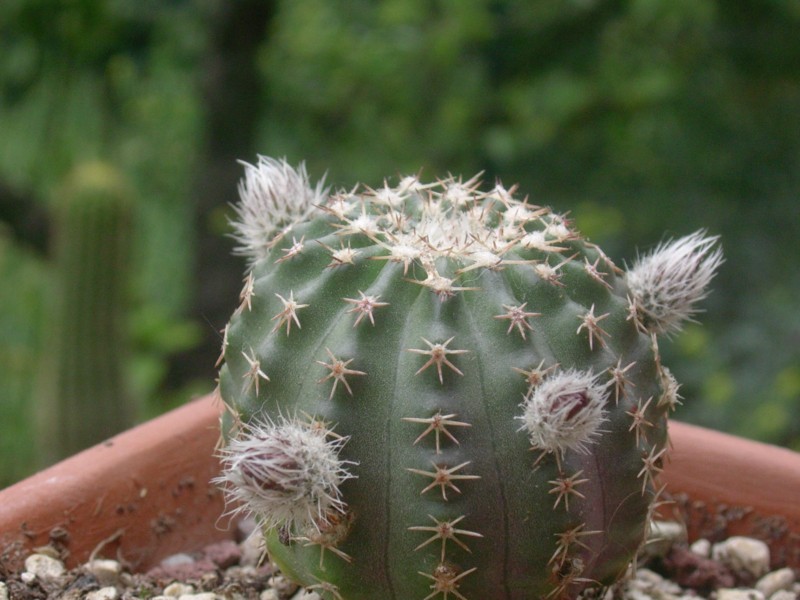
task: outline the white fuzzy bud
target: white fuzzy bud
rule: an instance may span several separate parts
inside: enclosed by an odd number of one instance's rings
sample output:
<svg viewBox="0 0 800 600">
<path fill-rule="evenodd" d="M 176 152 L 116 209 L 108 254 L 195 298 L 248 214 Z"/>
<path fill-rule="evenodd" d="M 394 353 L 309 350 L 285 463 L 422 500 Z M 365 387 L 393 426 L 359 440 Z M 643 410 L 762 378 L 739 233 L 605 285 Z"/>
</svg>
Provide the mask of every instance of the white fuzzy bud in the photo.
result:
<svg viewBox="0 0 800 600">
<path fill-rule="evenodd" d="M 601 433 L 600 426 L 605 419 L 606 388 L 598 383 L 598 377 L 590 372 L 571 369 L 549 376 L 529 392 L 523 404 L 524 413 L 520 418 L 533 446 L 547 452 L 553 452 L 560 456 L 569 449 L 584 453 L 588 450 L 587 445 L 593 443 Z"/>
<path fill-rule="evenodd" d="M 632 304 L 641 325 L 652 334 L 675 333 L 700 310 L 695 305 L 708 295 L 708 286 L 723 261 L 721 249 L 717 246 L 718 236 L 709 237 L 701 230 L 682 238 L 659 245 L 653 252 L 638 259 L 627 273 L 627 281 L 632 297 Z"/>
<path fill-rule="evenodd" d="M 234 206 L 237 217 L 232 223 L 234 230 L 234 238 L 238 243 L 236 253 L 247 257 L 251 265 L 268 255 L 272 247 L 290 230 L 291 226 L 305 219 L 314 207 L 323 204 L 327 196 L 327 190 L 323 189 L 324 179 L 312 190 L 303 162 L 295 169 L 284 160 L 278 160 L 260 155 L 257 164 L 253 165 L 243 162 L 245 174 L 238 187 L 240 203 Z"/>
<path fill-rule="evenodd" d="M 282 419 L 277 423 L 268 423 L 251 426 L 241 435 L 231 441 L 221 454 L 223 473 L 214 481 L 225 489 L 227 501 L 235 507 L 232 512 L 243 512 L 254 516 L 268 528 L 284 527 L 291 531 L 318 530 L 326 525 L 333 516 L 344 514 L 346 506 L 341 497 L 340 484 L 353 476 L 345 468 L 349 461 L 342 461 L 338 455 L 347 438 L 337 436 L 323 427 L 316 427 L 310 423 Z"/>
</svg>

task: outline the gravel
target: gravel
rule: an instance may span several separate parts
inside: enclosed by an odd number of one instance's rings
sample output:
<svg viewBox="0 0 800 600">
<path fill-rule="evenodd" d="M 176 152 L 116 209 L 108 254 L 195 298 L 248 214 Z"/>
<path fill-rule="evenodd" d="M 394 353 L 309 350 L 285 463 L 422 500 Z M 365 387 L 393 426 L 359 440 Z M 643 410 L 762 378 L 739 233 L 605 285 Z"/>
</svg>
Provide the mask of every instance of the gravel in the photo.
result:
<svg viewBox="0 0 800 600">
<path fill-rule="evenodd" d="M 23 572 L 5 572 L 0 563 L 0 600 L 322 600 L 315 592 L 303 590 L 282 576 L 272 564 L 261 562 L 260 537 L 255 533 L 239 544 L 230 541 L 214 544 L 197 553 L 172 555 L 146 573 L 130 573 L 120 561 L 97 558 L 77 568 L 68 571 L 57 552 L 50 548 L 40 549 L 26 558 Z M 674 522 L 653 523 L 651 538 L 636 569 L 622 582 L 601 594 L 590 595 L 596 600 L 694 600 L 701 598 L 716 600 L 799 600 L 800 588 L 796 573 L 787 567 L 770 570 L 769 550 L 764 543 L 752 538 L 736 536 L 715 544 L 700 539 L 689 545 L 683 529 Z"/>
</svg>

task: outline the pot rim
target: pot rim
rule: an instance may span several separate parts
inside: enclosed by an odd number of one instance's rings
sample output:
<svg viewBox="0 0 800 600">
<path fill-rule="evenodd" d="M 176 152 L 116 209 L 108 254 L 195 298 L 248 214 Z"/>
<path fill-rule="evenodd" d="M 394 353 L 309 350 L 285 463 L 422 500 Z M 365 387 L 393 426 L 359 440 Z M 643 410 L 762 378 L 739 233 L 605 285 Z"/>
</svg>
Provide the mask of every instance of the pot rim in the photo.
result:
<svg viewBox="0 0 800 600">
<path fill-rule="evenodd" d="M 198 550 L 208 543 L 234 538 L 235 527 L 225 516 L 223 493 L 209 481 L 219 473 L 219 462 L 213 451 L 219 439 L 219 417 L 224 405 L 213 392 L 98 444 L 0 491 L 0 559 L 8 568 L 18 568 L 32 549 L 49 544 L 68 551 L 67 566 L 82 564 L 94 556 L 115 556 L 137 570 L 147 570 L 172 553 Z M 674 503 L 660 512 L 666 518 L 683 518 L 692 540 L 702 536 L 712 540 L 733 534 L 757 536 L 771 544 L 774 565 L 800 567 L 800 453 L 672 420 L 670 424 L 671 449 L 661 480 Z"/>
</svg>

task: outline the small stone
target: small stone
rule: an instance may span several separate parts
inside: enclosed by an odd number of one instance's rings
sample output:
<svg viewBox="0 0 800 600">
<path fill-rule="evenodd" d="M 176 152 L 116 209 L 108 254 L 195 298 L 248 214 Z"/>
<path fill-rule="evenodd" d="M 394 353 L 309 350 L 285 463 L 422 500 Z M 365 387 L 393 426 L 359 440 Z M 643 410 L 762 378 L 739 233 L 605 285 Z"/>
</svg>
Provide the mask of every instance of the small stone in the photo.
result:
<svg viewBox="0 0 800 600">
<path fill-rule="evenodd" d="M 259 572 L 254 566 L 243 566 L 235 565 L 227 568 L 224 573 L 224 578 L 234 580 L 251 579 L 257 577 Z"/>
<path fill-rule="evenodd" d="M 680 523 L 673 521 L 663 521 L 655 520 L 650 523 L 649 532 L 644 550 L 646 554 L 650 556 L 654 556 L 663 557 L 674 544 L 687 541 L 687 533 L 685 527 Z"/>
<path fill-rule="evenodd" d="M 65 573 L 64 563 L 59 560 L 44 554 L 32 554 L 25 559 L 25 566 L 26 572 L 31 574 L 35 578 L 41 579 L 43 581 L 53 581 Z"/>
<path fill-rule="evenodd" d="M 677 600 L 677 596 L 675 596 L 657 588 L 639 590 L 628 588 L 623 597 L 627 600 Z"/>
<path fill-rule="evenodd" d="M 717 600 L 765 600 L 765 596 L 758 591 L 753 589 L 740 589 L 722 588 L 717 591 Z"/>
<path fill-rule="evenodd" d="M 259 600 L 279 600 L 279 596 L 277 592 L 273 589 L 262 591 L 259 597 Z"/>
<path fill-rule="evenodd" d="M 89 592 L 84 596 L 84 600 L 117 600 L 119 594 L 116 588 L 112 586 L 108 586 L 97 590 Z"/>
<path fill-rule="evenodd" d="M 195 558 L 188 554 L 184 553 L 176 553 L 165 558 L 160 562 L 160 566 L 165 569 L 173 568 L 173 567 L 195 563 Z"/>
<path fill-rule="evenodd" d="M 761 592 L 764 596 L 769 598 L 775 593 L 779 591 L 789 591 L 795 581 L 795 576 L 794 571 L 790 568 L 783 568 L 771 572 L 765 575 L 758 580 L 755 585 L 755 589 Z"/>
<path fill-rule="evenodd" d="M 95 577 L 101 586 L 113 586 L 119 583 L 122 570 L 122 566 L 117 560 L 95 559 L 85 564 L 84 569 Z"/>
<path fill-rule="evenodd" d="M 649 584 L 659 584 L 664 581 L 664 578 L 659 574 L 649 569 L 645 568 L 640 568 L 636 570 L 634 580 Z"/>
<path fill-rule="evenodd" d="M 176 582 L 170 584 L 164 588 L 163 595 L 172 598 L 180 598 L 181 596 L 194 593 L 194 588 L 190 585 Z"/>
<path fill-rule="evenodd" d="M 36 579 L 36 575 L 30 572 L 26 571 L 25 571 L 20 574 L 20 580 L 24 583 L 28 584 L 32 584 Z"/>
<path fill-rule="evenodd" d="M 268 584 L 281 596 L 290 596 L 297 590 L 299 586 L 282 575 L 279 575 L 272 577 L 268 580 Z"/>
<path fill-rule="evenodd" d="M 9 600 L 8 590 L 6 585 L 5 583 L 0 581 L 0 600 Z"/>
<path fill-rule="evenodd" d="M 731 588 L 736 585 L 736 580 L 728 568 L 723 563 L 699 556 L 683 546 L 675 546 L 663 560 L 664 567 L 670 575 L 670 579 L 679 585 L 685 588 L 696 590 L 705 596 L 717 588 Z"/>
<path fill-rule="evenodd" d="M 257 566 L 262 562 L 266 551 L 264 537 L 260 530 L 256 529 L 240 544 L 241 556 L 239 563 L 240 565 Z"/>
<path fill-rule="evenodd" d="M 239 563 L 242 555 L 239 545 L 231 540 L 224 541 L 208 545 L 204 549 L 205 556 L 220 568 L 223 569 Z"/>
<path fill-rule="evenodd" d="M 59 559 L 60 555 L 57 549 L 51 545 L 45 545 L 33 549 L 33 554 L 42 554 L 50 557 L 55 559 Z"/>
<path fill-rule="evenodd" d="M 292 596 L 291 600 L 321 600 L 321 596 L 315 592 L 307 590 L 300 589 L 294 596 Z"/>
<path fill-rule="evenodd" d="M 702 557 L 706 558 L 710 558 L 711 554 L 711 542 L 704 538 L 700 538 L 690 545 L 690 550 L 694 553 Z"/>
<path fill-rule="evenodd" d="M 205 574 L 217 571 L 217 566 L 210 560 L 204 557 L 197 559 L 186 554 L 175 554 L 162 561 L 159 565 L 147 572 L 147 575 L 159 581 L 183 581 L 198 580 L 202 578 Z"/>
<path fill-rule="evenodd" d="M 763 541 L 751 538 L 739 536 L 734 536 L 720 543 L 714 545 L 712 549 L 712 557 L 724 563 L 735 572 L 749 574 L 757 578 L 763 576 L 769 571 L 770 555 L 769 547 Z"/>
<path fill-rule="evenodd" d="M 203 593 L 198 593 L 182 594 L 178 600 L 218 600 L 217 594 L 210 592 L 201 592 Z"/>
<path fill-rule="evenodd" d="M 787 590 L 779 590 L 770 596 L 768 600 L 798 600 L 798 595 L 796 592 Z"/>
<path fill-rule="evenodd" d="M 650 600 L 657 598 L 660 600 L 677 600 L 678 595 L 682 592 L 681 588 L 673 582 L 665 579 L 657 573 L 645 568 L 640 568 L 636 570 L 634 577 L 626 583 L 624 597 L 627 600 Z"/>
<path fill-rule="evenodd" d="M 200 578 L 198 584 L 201 589 L 214 589 L 219 583 L 221 581 L 219 572 L 218 571 L 204 573 Z"/>
</svg>

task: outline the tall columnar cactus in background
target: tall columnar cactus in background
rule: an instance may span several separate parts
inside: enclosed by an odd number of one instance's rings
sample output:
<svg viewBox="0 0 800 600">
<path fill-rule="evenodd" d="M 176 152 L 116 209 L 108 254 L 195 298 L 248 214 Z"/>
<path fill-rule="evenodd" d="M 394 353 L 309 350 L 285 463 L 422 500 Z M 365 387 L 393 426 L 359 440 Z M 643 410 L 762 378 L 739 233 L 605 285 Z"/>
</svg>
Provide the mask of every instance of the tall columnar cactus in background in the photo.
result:
<svg viewBox="0 0 800 600">
<path fill-rule="evenodd" d="M 123 379 L 123 366 L 125 358 L 124 310 L 128 281 L 132 205 L 129 190 L 121 173 L 106 163 L 84 163 L 74 170 L 56 195 L 52 206 L 55 271 L 49 330 L 40 377 L 38 409 L 40 455 L 47 462 L 62 458 L 103 440 L 131 425 L 134 415 Z"/>
<path fill-rule="evenodd" d="M 667 450 L 667 415 L 678 403 L 678 385 L 658 356 L 657 335 L 674 331 L 693 314 L 722 258 L 715 239 L 699 233 L 660 246 L 625 273 L 558 214 L 515 197 L 515 190 L 498 186 L 481 192 L 478 179 L 447 178 L 430 184 L 408 176 L 395 185 L 332 194 L 310 187 L 305 171 L 264 157 L 246 168 L 235 227 L 240 251 L 251 259 L 239 306 L 225 330 L 218 392 L 225 404 L 223 472 L 219 479 L 236 509 L 254 514 L 266 531 L 269 555 L 288 576 L 328 598 L 418 600 L 440 598 L 476 599 L 570 597 L 589 586 L 608 584 L 621 577 L 642 543 L 648 519 L 661 494 L 658 479 Z"/>
</svg>

